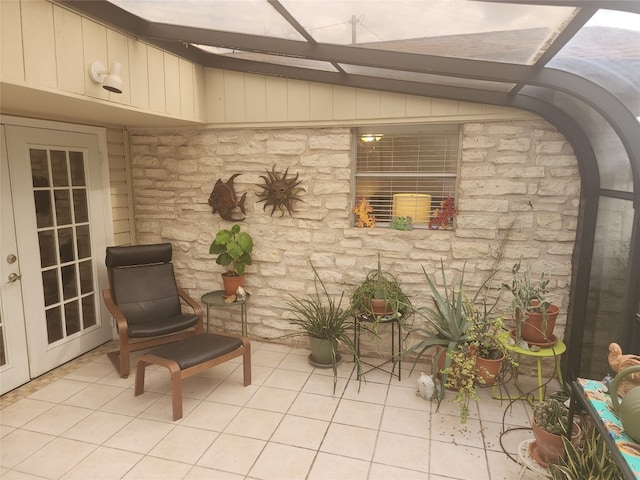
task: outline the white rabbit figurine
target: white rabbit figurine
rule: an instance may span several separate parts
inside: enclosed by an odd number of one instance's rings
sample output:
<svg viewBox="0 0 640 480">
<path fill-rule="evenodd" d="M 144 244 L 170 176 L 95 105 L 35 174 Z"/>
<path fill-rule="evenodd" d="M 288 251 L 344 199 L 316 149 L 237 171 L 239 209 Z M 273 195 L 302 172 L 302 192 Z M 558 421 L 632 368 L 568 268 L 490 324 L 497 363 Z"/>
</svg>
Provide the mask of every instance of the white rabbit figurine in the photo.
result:
<svg viewBox="0 0 640 480">
<path fill-rule="evenodd" d="M 432 377 L 422 372 L 417 381 L 418 385 L 419 396 L 426 400 L 431 400 L 435 392 L 435 384 Z"/>
</svg>

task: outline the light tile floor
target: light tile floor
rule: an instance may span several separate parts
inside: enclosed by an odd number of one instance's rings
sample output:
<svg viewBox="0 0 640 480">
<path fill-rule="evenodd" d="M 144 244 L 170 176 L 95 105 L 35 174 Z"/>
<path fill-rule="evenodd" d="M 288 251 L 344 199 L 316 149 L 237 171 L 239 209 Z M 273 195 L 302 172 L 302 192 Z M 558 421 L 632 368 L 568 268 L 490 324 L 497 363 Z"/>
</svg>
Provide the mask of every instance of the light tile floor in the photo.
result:
<svg viewBox="0 0 640 480">
<path fill-rule="evenodd" d="M 103 351 L 113 346 L 105 346 L 0 398 L 0 476 L 4 479 L 159 479 L 372 480 L 407 479 L 440 480 L 509 480 L 519 478 L 521 467 L 514 462 L 519 442 L 532 437 L 529 426 L 530 410 L 527 402 L 517 401 L 509 409 L 507 403 L 492 399 L 490 389 L 481 389 L 479 401 L 471 404 L 469 420 L 461 425 L 452 392 L 448 392 L 440 407 L 416 396 L 418 371 L 409 376 L 410 365 L 404 365 L 402 382 L 379 370 L 370 371 L 359 388 L 351 363 L 345 359 L 340 366 L 337 388 L 334 396 L 332 371 L 312 367 L 307 360 L 308 350 L 252 341 L 252 385 L 243 387 L 240 360 L 221 365 L 184 381 L 183 399 L 184 417 L 173 423 L 168 370 L 149 366 L 144 395 L 133 396 L 134 374 L 124 380 L 117 375 Z M 543 478 L 527 470 L 522 479 Z"/>
</svg>

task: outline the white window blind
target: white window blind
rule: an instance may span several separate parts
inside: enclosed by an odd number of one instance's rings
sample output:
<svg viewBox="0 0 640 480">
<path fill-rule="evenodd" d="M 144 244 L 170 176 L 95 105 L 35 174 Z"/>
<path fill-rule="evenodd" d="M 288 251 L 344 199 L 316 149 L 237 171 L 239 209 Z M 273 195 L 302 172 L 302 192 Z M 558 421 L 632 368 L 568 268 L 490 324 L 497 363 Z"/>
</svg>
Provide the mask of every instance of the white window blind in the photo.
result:
<svg viewBox="0 0 640 480">
<path fill-rule="evenodd" d="M 448 197 L 455 198 L 459 156 L 459 125 L 430 125 L 419 127 L 396 127 L 356 129 L 357 151 L 356 178 L 356 198 L 365 197 L 372 207 L 378 224 L 391 222 L 394 216 L 405 216 L 409 212 L 413 212 L 413 226 L 428 226 L 435 209 L 440 209 L 443 201 Z"/>
</svg>

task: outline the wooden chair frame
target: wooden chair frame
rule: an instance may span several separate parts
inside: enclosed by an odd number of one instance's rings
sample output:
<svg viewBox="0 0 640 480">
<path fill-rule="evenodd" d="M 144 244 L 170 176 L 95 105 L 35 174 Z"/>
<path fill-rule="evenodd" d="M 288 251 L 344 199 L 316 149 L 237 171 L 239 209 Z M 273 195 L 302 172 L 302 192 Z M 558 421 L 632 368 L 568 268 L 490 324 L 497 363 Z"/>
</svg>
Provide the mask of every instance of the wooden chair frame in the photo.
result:
<svg viewBox="0 0 640 480">
<path fill-rule="evenodd" d="M 110 289 L 104 289 L 102 292 L 104 301 L 115 321 L 118 336 L 119 346 L 119 350 L 111 352 L 107 354 L 115 368 L 121 377 L 128 378 L 130 371 L 130 354 L 133 352 L 168 343 L 174 342 L 188 337 L 195 334 L 199 334 L 203 333 L 203 311 L 200 305 L 192 298 L 179 286 L 177 288 L 179 297 L 192 308 L 194 313 L 198 318 L 197 322 L 194 328 L 162 336 L 135 339 L 128 336 L 128 327 L 127 320 L 113 300 L 113 297 Z"/>
<path fill-rule="evenodd" d="M 223 355 L 192 366 L 183 370 L 181 370 L 177 362 L 158 356 L 149 354 L 145 355 L 138 359 L 137 366 L 135 384 L 135 396 L 144 393 L 145 370 L 148 365 L 156 364 L 165 367 L 169 370 L 171 378 L 172 392 L 173 421 L 175 421 L 183 417 L 182 398 L 182 380 L 237 357 L 243 356 L 243 376 L 244 386 L 251 385 L 251 348 L 249 338 L 243 336 L 220 333 L 215 333 L 218 335 L 240 339 L 242 342 L 242 346 L 233 351 Z"/>
</svg>

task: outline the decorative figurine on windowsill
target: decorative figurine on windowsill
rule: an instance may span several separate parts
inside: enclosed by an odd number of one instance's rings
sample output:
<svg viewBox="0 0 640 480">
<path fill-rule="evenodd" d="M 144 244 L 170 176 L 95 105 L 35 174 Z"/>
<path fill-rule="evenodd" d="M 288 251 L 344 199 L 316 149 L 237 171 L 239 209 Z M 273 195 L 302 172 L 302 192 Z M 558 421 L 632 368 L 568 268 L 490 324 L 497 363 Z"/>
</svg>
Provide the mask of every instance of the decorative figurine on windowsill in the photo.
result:
<svg viewBox="0 0 640 480">
<path fill-rule="evenodd" d="M 441 202 L 440 207 L 435 209 L 432 217 L 429 223 L 429 229 L 443 229 L 445 230 L 450 228 L 450 224 L 457 213 L 453 197 L 447 197 Z"/>
<path fill-rule="evenodd" d="M 362 228 L 374 228 L 376 224 L 375 216 L 371 212 L 373 211 L 373 207 L 369 203 L 367 199 L 363 195 L 356 198 L 356 203 L 352 210 L 355 215 L 355 222 L 357 227 Z"/>
<path fill-rule="evenodd" d="M 244 220 L 244 218 L 233 218 L 231 213 L 234 208 L 239 207 L 242 213 L 245 214 L 245 205 L 246 193 L 243 194 L 238 202 L 233 183 L 235 178 L 241 174 L 235 174 L 230 177 L 228 181 L 224 182 L 220 179 L 218 179 L 209 198 L 208 203 L 212 208 L 213 213 L 219 213 L 221 217 L 225 220 L 233 222 L 238 222 Z"/>
<path fill-rule="evenodd" d="M 411 216 L 394 216 L 391 223 L 390 227 L 391 229 L 402 230 L 408 231 L 413 229 L 412 218 Z"/>
</svg>

